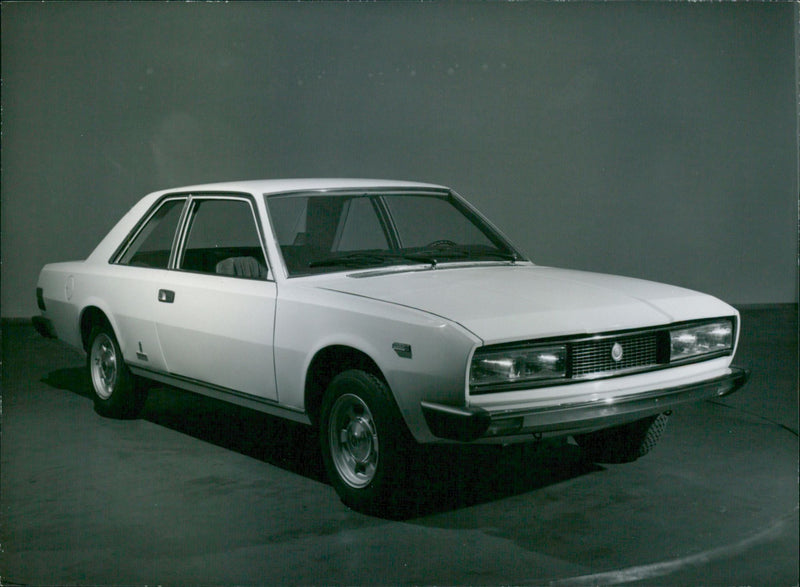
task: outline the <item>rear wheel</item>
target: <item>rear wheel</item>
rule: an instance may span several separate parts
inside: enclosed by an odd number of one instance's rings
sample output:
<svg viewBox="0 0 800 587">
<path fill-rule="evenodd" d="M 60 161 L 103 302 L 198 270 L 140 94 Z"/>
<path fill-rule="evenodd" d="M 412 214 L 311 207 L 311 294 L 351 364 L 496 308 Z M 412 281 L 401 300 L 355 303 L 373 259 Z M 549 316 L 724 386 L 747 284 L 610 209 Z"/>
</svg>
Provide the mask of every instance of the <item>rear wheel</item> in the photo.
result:
<svg viewBox="0 0 800 587">
<path fill-rule="evenodd" d="M 113 332 L 107 324 L 92 328 L 89 339 L 89 350 L 87 360 L 87 367 L 92 387 L 95 410 L 102 415 L 115 418 L 137 418 L 146 401 L 146 388 L 137 381 L 124 362 L 121 351 Z"/>
<path fill-rule="evenodd" d="M 664 413 L 650 417 L 635 422 L 591 433 L 576 436 L 575 440 L 591 461 L 602 463 L 617 463 L 632 462 L 651 451 L 658 442 L 668 422 L 669 413 Z"/>
<path fill-rule="evenodd" d="M 385 513 L 396 506 L 403 491 L 409 449 L 413 448 L 413 442 L 386 384 L 374 375 L 360 370 L 350 370 L 337 375 L 330 383 L 323 398 L 320 423 L 320 436 L 323 459 L 329 478 L 343 502 L 350 507 L 360 511 Z"/>
</svg>

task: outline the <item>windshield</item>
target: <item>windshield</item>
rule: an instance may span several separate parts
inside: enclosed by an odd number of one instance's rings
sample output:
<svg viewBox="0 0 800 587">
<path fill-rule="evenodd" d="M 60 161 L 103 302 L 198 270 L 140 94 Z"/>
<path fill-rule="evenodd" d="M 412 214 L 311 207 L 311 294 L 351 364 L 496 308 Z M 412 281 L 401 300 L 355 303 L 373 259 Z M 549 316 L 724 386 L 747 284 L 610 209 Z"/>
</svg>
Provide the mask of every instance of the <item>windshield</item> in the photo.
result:
<svg viewBox="0 0 800 587">
<path fill-rule="evenodd" d="M 299 194 L 268 196 L 267 202 L 271 223 L 290 277 L 358 268 L 369 268 L 426 263 L 435 266 L 442 263 L 470 261 L 516 261 L 520 256 L 506 241 L 452 195 L 444 193 L 326 194 Z"/>
</svg>

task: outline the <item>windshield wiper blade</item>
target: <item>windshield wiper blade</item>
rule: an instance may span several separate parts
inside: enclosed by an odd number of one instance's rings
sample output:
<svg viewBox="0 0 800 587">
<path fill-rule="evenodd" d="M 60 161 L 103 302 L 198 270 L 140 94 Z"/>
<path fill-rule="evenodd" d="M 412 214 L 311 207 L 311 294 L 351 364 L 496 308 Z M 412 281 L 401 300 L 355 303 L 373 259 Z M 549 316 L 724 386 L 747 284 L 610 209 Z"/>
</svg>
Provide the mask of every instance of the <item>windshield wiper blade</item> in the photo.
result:
<svg viewBox="0 0 800 587">
<path fill-rule="evenodd" d="M 435 267 L 439 263 L 448 261 L 465 259 L 469 256 L 466 252 L 456 250 L 406 252 L 402 253 L 390 252 L 383 253 L 377 252 L 356 252 L 348 254 L 331 256 L 311 261 L 308 266 L 312 268 L 332 266 L 345 266 L 360 267 L 407 261 L 430 264 Z"/>
<path fill-rule="evenodd" d="M 482 251 L 476 255 L 479 256 L 489 256 L 499 258 L 503 260 L 507 260 L 515 263 L 521 259 L 518 254 L 514 252 L 494 251 Z"/>
<path fill-rule="evenodd" d="M 468 256 L 464 251 L 456 250 L 438 250 L 436 251 L 421 251 L 401 254 L 402 258 L 406 259 L 430 264 L 435 267 L 438 263 L 448 261 L 464 259 Z"/>
<path fill-rule="evenodd" d="M 351 254 L 327 257 L 311 261 L 308 265 L 310 268 L 330 266 L 357 266 L 355 267 L 374 265 L 383 265 L 389 257 L 375 253 L 353 253 Z"/>
</svg>

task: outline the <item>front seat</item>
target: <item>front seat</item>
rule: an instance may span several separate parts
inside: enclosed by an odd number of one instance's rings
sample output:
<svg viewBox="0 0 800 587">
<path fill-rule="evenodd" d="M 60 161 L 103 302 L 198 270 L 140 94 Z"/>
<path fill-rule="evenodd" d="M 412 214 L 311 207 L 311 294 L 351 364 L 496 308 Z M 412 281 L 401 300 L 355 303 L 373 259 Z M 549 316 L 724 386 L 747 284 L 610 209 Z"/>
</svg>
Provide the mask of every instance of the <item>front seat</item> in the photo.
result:
<svg viewBox="0 0 800 587">
<path fill-rule="evenodd" d="M 268 274 L 267 269 L 255 258 L 251 256 L 246 256 L 242 257 L 232 257 L 224 259 L 217 264 L 215 270 L 217 274 L 249 278 L 266 279 Z"/>
</svg>

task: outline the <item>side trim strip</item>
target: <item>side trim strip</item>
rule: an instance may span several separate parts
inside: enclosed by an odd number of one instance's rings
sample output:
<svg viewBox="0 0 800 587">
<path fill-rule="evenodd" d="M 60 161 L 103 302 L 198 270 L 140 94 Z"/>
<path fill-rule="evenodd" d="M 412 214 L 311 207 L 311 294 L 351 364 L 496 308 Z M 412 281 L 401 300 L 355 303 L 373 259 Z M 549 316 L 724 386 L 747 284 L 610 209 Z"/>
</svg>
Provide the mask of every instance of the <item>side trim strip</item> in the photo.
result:
<svg viewBox="0 0 800 587">
<path fill-rule="evenodd" d="M 222 387 L 209 384 L 189 378 L 171 374 L 166 374 L 137 366 L 128 364 L 129 369 L 136 375 L 188 391 L 272 415 L 309 425 L 312 423 L 306 413 L 300 410 L 282 406 L 275 401 L 259 397 Z"/>
</svg>

